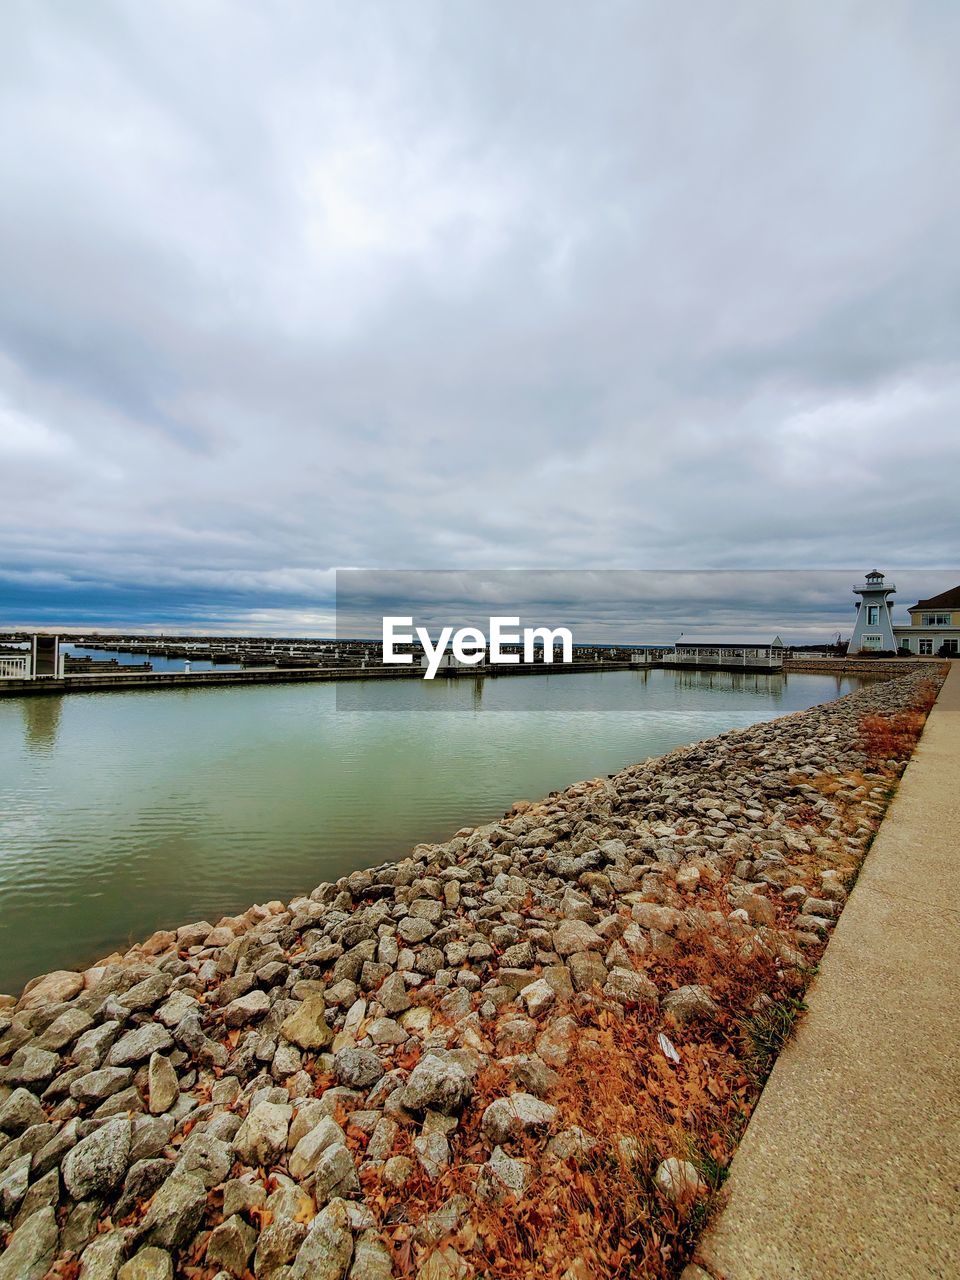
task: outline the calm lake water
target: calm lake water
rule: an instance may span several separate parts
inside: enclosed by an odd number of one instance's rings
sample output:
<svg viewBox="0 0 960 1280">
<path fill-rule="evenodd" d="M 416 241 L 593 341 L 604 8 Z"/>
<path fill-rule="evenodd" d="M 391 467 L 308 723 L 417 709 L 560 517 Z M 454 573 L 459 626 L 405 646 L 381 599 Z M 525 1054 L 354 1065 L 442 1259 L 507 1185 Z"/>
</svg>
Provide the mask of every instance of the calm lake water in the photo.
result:
<svg viewBox="0 0 960 1280">
<path fill-rule="evenodd" d="M 0 991 L 16 992 L 28 978 L 52 968 L 84 965 L 157 929 L 242 911 L 253 902 L 287 898 L 358 868 L 407 853 L 417 841 L 446 838 L 461 826 L 492 820 L 512 804 L 726 730 L 788 713 L 852 690 L 858 682 L 814 675 L 764 676 L 655 671 L 455 681 L 396 681 L 213 688 L 0 699 Z"/>
<path fill-rule="evenodd" d="M 92 649 L 87 647 L 70 644 L 65 644 L 61 647 L 69 656 L 81 658 L 88 657 L 100 662 L 115 658 L 120 666 L 136 666 L 149 661 L 154 672 L 181 671 L 185 670 L 185 660 L 181 658 L 168 658 L 154 654 L 149 655 L 111 650 Z M 214 664 L 211 660 L 191 659 L 190 668 L 192 672 L 217 671 L 233 671 L 242 669 L 239 664 Z"/>
</svg>

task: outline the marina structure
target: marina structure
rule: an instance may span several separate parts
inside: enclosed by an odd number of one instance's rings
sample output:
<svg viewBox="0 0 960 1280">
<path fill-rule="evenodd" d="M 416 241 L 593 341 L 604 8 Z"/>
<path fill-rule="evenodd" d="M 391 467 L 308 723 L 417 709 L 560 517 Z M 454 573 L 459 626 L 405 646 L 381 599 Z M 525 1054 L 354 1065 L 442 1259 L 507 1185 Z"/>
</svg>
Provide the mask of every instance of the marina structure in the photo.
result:
<svg viewBox="0 0 960 1280">
<path fill-rule="evenodd" d="M 769 643 L 748 642 L 744 643 L 725 642 L 713 640 L 690 640 L 682 636 L 673 648 L 664 653 L 658 664 L 665 667 L 677 667 L 739 671 L 770 672 L 782 671 L 787 648 L 778 635 Z"/>
</svg>

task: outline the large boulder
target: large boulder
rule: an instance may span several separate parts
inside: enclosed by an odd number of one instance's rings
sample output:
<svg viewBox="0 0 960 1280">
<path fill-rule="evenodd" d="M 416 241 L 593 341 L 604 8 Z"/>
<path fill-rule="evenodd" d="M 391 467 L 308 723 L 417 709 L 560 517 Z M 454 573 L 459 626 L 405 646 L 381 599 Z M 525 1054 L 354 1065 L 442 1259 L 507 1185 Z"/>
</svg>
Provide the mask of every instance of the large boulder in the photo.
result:
<svg viewBox="0 0 960 1280">
<path fill-rule="evenodd" d="M 409 1110 L 420 1112 L 430 1109 L 449 1115 L 460 1111 L 473 1094 L 473 1084 L 466 1072 L 457 1062 L 434 1055 L 421 1059 L 414 1068 L 401 1095 L 401 1101 Z"/>
<path fill-rule="evenodd" d="M 128 1032 L 117 1041 L 110 1050 L 107 1057 L 107 1065 L 116 1067 L 137 1064 L 147 1059 L 155 1052 L 162 1053 L 172 1048 L 174 1044 L 171 1034 L 162 1026 L 155 1022 L 149 1022 Z"/>
<path fill-rule="evenodd" d="M 177 1173 L 166 1180 L 154 1198 L 140 1230 L 145 1243 L 169 1250 L 177 1249 L 191 1239 L 199 1227 L 207 1203 L 207 1191 L 202 1179 L 195 1173 Z"/>
<path fill-rule="evenodd" d="M 110 1120 L 74 1146 L 63 1162 L 62 1173 L 65 1187 L 74 1200 L 78 1201 L 106 1196 L 118 1186 L 125 1176 L 130 1157 L 132 1130 L 130 1119 L 124 1115 Z"/>
<path fill-rule="evenodd" d="M 18 1007 L 24 1009 L 35 1008 L 48 1003 L 61 1003 L 71 1000 L 83 990 L 83 978 L 81 974 L 71 971 L 54 971 L 35 980 L 28 985 Z"/>
<path fill-rule="evenodd" d="M 289 1158 L 288 1165 L 290 1175 L 300 1181 L 312 1175 L 323 1152 L 329 1147 L 337 1143 L 345 1144 L 345 1136 L 341 1127 L 331 1117 L 324 1117 L 316 1126 L 305 1134 L 297 1143 Z"/>
<path fill-rule="evenodd" d="M 279 1103 L 262 1102 L 253 1108 L 239 1129 L 234 1140 L 235 1147 L 240 1157 L 246 1164 L 268 1166 L 279 1160 L 285 1152 L 292 1106 Z"/>
<path fill-rule="evenodd" d="M 15 1137 L 28 1128 L 46 1122 L 46 1115 L 41 1105 L 33 1093 L 25 1088 L 19 1087 L 14 1090 L 0 1107 L 0 1130 Z"/>
<path fill-rule="evenodd" d="M 318 994 L 308 996 L 301 1004 L 300 1008 L 284 1020 L 280 1028 L 281 1034 L 289 1041 L 304 1049 L 313 1051 L 325 1049 L 333 1043 L 334 1032 L 324 1019 L 326 1006 L 323 996 Z"/>
<path fill-rule="evenodd" d="M 343 1199 L 334 1199 L 316 1217 L 290 1269 L 290 1280 L 343 1280 L 349 1269 L 353 1252 L 353 1239 L 347 1207 Z"/>
<path fill-rule="evenodd" d="M 663 998 L 661 1006 L 663 1013 L 672 1015 L 676 1020 L 682 1023 L 703 1019 L 709 1020 L 718 1016 L 721 1010 L 706 988 L 698 985 L 686 985 L 672 991 Z"/>
<path fill-rule="evenodd" d="M 586 922 L 576 919 L 568 919 L 561 922 L 554 934 L 554 948 L 560 956 L 568 956 L 579 952 L 593 950 L 600 951 L 605 949 L 604 939 Z"/>
<path fill-rule="evenodd" d="M 499 1145 L 548 1128 L 556 1118 L 556 1108 L 529 1093 L 519 1092 L 493 1101 L 485 1110 L 481 1122 L 481 1128 L 484 1136 L 491 1145 Z"/>
<path fill-rule="evenodd" d="M 8 1241 L 6 1249 L 0 1258 L 0 1280 L 43 1280 L 56 1254 L 59 1237 L 58 1225 L 53 1207 L 45 1207 L 29 1217 L 18 1227 Z"/>
<path fill-rule="evenodd" d="M 350 1088 L 361 1090 L 369 1089 L 373 1085 L 385 1074 L 385 1068 L 378 1054 L 372 1050 L 355 1047 L 346 1047 L 339 1050 L 334 1056 L 334 1069 L 339 1083 Z"/>
</svg>

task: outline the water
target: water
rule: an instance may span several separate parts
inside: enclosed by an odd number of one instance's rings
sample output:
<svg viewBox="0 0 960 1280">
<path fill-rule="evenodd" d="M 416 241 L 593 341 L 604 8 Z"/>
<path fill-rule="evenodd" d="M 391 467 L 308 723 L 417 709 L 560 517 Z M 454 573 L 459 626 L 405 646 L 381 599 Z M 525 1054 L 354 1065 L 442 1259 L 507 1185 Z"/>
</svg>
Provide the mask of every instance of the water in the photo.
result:
<svg viewBox="0 0 960 1280">
<path fill-rule="evenodd" d="M 601 775 L 670 748 L 808 706 L 857 687 L 855 681 L 815 675 L 775 676 L 683 673 L 659 670 L 460 681 L 382 681 L 0 698 L 0 991 L 17 991 L 28 978 L 53 968 L 80 966 L 161 928 L 238 912 L 256 901 L 287 898 L 354 869 L 407 853 L 420 840 L 448 838 L 457 828 L 494 819 L 517 798 L 533 799 L 582 778 Z"/>
<path fill-rule="evenodd" d="M 65 653 L 72 657 L 84 658 L 89 657 L 96 661 L 107 661 L 115 658 L 120 666 L 137 666 L 149 661 L 154 672 L 181 672 L 185 670 L 185 660 L 181 658 L 170 658 L 154 654 L 133 653 L 111 650 L 94 649 L 71 644 L 65 644 L 61 646 Z M 235 671 L 243 669 L 240 664 L 215 663 L 205 659 L 190 659 L 190 668 L 191 672 L 218 671 Z"/>
</svg>

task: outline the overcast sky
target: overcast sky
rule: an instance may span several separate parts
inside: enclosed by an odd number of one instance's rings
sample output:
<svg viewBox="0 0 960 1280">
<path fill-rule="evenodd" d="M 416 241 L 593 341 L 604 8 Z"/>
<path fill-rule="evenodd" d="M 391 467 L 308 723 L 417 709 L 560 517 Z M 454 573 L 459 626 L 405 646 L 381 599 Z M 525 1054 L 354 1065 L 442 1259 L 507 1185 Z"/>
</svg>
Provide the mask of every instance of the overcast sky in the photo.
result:
<svg viewBox="0 0 960 1280">
<path fill-rule="evenodd" d="M 329 633 L 334 568 L 694 568 L 943 567 L 942 587 L 960 581 L 960 225 L 960 4 L 919 0 L 810 3 L 570 3 L 565 0 L 303 3 L 3 0 L 0 32 L 0 624 L 61 623 Z M 928 587 L 898 572 L 904 605 Z"/>
</svg>

